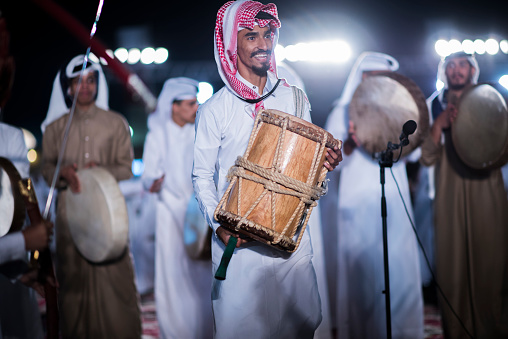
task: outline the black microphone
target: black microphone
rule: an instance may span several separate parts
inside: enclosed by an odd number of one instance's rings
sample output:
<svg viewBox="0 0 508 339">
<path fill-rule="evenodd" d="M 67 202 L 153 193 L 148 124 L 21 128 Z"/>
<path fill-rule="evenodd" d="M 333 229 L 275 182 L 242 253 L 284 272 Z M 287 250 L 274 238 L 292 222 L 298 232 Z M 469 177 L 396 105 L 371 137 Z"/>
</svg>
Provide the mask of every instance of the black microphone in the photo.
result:
<svg viewBox="0 0 508 339">
<path fill-rule="evenodd" d="M 409 144 L 408 136 L 414 133 L 417 127 L 416 121 L 412 120 L 408 120 L 403 126 L 402 132 L 399 138 L 399 141 L 400 139 L 402 145 L 405 146 Z"/>
</svg>

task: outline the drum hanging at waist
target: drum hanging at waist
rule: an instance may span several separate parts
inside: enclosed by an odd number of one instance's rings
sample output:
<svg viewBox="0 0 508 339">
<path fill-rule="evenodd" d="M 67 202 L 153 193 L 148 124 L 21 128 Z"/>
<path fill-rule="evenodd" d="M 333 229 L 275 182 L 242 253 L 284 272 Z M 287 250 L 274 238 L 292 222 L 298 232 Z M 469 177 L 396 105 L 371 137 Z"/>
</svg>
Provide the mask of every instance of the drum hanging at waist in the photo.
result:
<svg viewBox="0 0 508 339">
<path fill-rule="evenodd" d="M 78 170 L 77 174 L 81 184 L 81 193 L 74 193 L 68 190 L 65 195 L 65 205 L 68 225 L 74 243 L 80 253 L 88 260 L 95 263 L 99 263 L 115 259 L 123 254 L 128 244 L 128 217 L 125 199 L 116 180 L 111 173 L 100 167 Z"/>
<path fill-rule="evenodd" d="M 322 187 L 327 171 L 323 166 L 326 154 L 326 148 L 341 147 L 341 141 L 334 139 L 332 135 L 323 129 L 304 120 L 277 110 L 263 110 L 258 113 L 250 138 L 248 147 L 243 157 L 239 157 L 229 173 L 231 181 L 215 212 L 215 217 L 223 226 L 263 243 L 291 253 L 297 249 L 313 208 L 319 198 L 324 192 Z"/>
</svg>

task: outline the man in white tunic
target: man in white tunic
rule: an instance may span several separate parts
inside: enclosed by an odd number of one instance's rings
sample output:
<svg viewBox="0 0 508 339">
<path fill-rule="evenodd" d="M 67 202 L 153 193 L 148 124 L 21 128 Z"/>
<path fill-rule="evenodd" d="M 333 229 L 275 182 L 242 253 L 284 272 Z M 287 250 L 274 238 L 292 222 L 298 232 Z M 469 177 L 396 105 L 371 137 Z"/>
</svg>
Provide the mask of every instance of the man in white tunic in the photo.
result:
<svg viewBox="0 0 508 339">
<path fill-rule="evenodd" d="M 212 238 L 212 256 L 213 272 L 217 270 L 225 248 L 232 234 L 215 220 L 213 214 L 228 185 L 226 175 L 238 156 L 245 153 L 258 109 L 275 109 L 291 114 L 296 113 L 292 87 L 283 80 L 278 81 L 276 74 L 275 58 L 272 52 L 277 42 L 279 22 L 276 6 L 272 4 L 264 5 L 256 1 L 229 1 L 218 11 L 215 34 L 215 56 L 219 72 L 226 86 L 199 108 L 197 117 L 193 175 L 195 193 L 206 220 L 215 232 Z M 310 226 L 305 231 L 298 249 L 292 254 L 286 253 L 257 242 L 248 242 L 244 239 L 239 239 L 227 271 L 227 280 L 214 280 L 212 288 L 212 303 L 214 315 L 214 337 L 219 338 L 312 338 L 315 330 L 321 321 L 321 306 L 314 269 L 312 263 L 312 249 L 308 230 Z M 325 165 L 331 171 L 341 159 L 340 150 L 328 150 Z M 310 106 L 306 98 L 303 119 L 310 121 Z"/>
<path fill-rule="evenodd" d="M 143 156 L 145 168 L 142 177 L 145 188 L 157 194 L 156 213 L 155 301 L 161 338 L 190 339 L 211 338 L 213 331 L 212 312 L 210 296 L 211 290 L 211 260 L 193 260 L 186 252 L 184 241 L 184 223 L 186 210 L 193 193 L 191 174 L 192 170 L 195 128 L 194 123 L 198 107 L 197 98 L 198 82 L 192 79 L 180 77 L 167 80 L 159 96 L 156 110 L 148 119 L 149 132 L 146 137 Z"/>
<path fill-rule="evenodd" d="M 341 97 L 327 120 L 326 129 L 339 139 L 346 140 L 344 146 L 344 161 L 340 168 L 340 174 L 338 198 L 338 264 L 337 321 L 339 338 L 384 338 L 386 334 L 386 316 L 384 288 L 384 274 L 381 203 L 380 167 L 378 162 L 360 146 L 349 126 L 348 106 L 356 89 L 367 71 L 396 71 L 399 63 L 390 56 L 380 53 L 366 52 L 359 56 L 347 80 Z M 386 176 L 385 193 L 387 204 L 387 221 L 391 314 L 391 325 L 393 338 L 403 338 L 414 339 L 423 337 L 423 306 L 416 239 L 393 178 L 391 172 L 397 181 L 411 216 L 411 204 L 406 170 L 404 162 L 396 162 Z"/>
</svg>

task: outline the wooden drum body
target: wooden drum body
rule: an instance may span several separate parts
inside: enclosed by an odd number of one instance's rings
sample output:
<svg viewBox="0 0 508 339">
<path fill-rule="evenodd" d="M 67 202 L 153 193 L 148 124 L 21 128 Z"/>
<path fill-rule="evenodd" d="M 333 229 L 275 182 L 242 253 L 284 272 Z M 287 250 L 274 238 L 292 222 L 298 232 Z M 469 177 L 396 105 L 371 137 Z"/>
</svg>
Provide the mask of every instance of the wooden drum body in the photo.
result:
<svg viewBox="0 0 508 339">
<path fill-rule="evenodd" d="M 18 185 L 21 183 L 22 179 L 12 162 L 6 158 L 0 156 L 0 237 L 1 237 L 9 233 L 21 230 L 25 220 L 25 205 Z"/>
<path fill-rule="evenodd" d="M 275 110 L 263 110 L 258 113 L 245 155 L 239 158 L 230 170 L 229 176 L 231 181 L 215 212 L 215 217 L 223 226 L 266 244 L 290 252 L 296 250 L 313 207 L 324 192 L 322 187 L 327 171 L 323 166 L 326 154 L 326 148 L 341 147 L 341 142 L 334 139 L 331 134 L 317 126 L 288 114 Z M 298 239 L 294 239 L 298 231 Z"/>
<path fill-rule="evenodd" d="M 125 199 L 115 178 L 106 170 L 100 167 L 78 170 L 77 174 L 81 184 L 81 193 L 74 193 L 68 190 L 65 196 L 65 202 L 67 221 L 73 241 L 80 253 L 88 260 L 95 263 L 99 263 L 115 259 L 122 255 L 128 243 L 128 217 Z"/>
</svg>

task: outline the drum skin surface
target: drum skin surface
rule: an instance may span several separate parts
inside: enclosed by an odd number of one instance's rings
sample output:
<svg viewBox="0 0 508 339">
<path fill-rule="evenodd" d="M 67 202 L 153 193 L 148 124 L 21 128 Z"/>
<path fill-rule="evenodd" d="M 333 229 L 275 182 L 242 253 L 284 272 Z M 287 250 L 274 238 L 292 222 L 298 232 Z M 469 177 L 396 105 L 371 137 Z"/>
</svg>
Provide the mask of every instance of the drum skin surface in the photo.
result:
<svg viewBox="0 0 508 339">
<path fill-rule="evenodd" d="M 25 220 L 25 205 L 21 194 L 17 186 L 21 181 L 22 178 L 11 161 L 4 157 L 0 157 L 0 237 L 1 237 L 7 234 L 21 230 Z"/>
<path fill-rule="evenodd" d="M 65 196 L 65 205 L 69 228 L 74 243 L 81 254 L 88 260 L 95 263 L 100 263 L 118 258 L 124 251 L 128 242 L 128 217 L 125 199 L 115 178 L 106 170 L 100 167 L 78 170 L 77 174 L 81 184 L 81 193 L 74 193 L 69 189 Z"/>
<path fill-rule="evenodd" d="M 363 79 L 355 91 L 349 107 L 349 119 L 354 123 L 356 134 L 361 146 L 370 154 L 378 153 L 386 150 L 388 142 L 398 144 L 403 126 L 409 119 L 417 122 L 417 128 L 414 134 L 409 136 L 410 145 L 403 147 L 402 156 L 407 155 L 422 143 L 429 128 L 429 115 L 425 97 L 419 87 L 410 79 L 400 74 L 392 72 L 381 72 Z"/>
<path fill-rule="evenodd" d="M 459 100 L 457 117 L 452 125 L 452 138 L 455 149 L 460 158 L 465 164 L 474 169 L 490 169 L 499 168 L 508 162 L 508 114 L 507 105 L 503 97 L 495 88 L 488 84 L 478 84 L 465 91 Z"/>
</svg>

